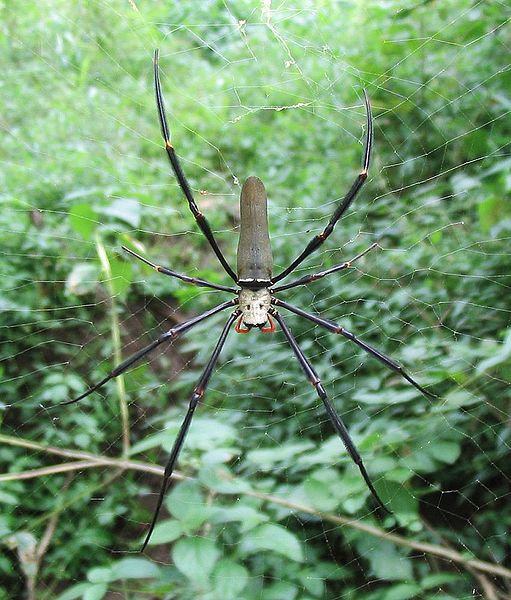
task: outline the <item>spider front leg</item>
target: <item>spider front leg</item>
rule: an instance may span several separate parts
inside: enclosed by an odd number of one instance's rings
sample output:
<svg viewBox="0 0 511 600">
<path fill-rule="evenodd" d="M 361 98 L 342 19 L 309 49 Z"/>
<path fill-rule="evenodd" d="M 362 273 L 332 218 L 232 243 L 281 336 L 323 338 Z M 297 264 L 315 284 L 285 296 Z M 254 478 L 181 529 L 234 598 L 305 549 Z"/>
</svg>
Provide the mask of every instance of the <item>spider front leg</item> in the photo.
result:
<svg viewBox="0 0 511 600">
<path fill-rule="evenodd" d="M 376 491 L 366 470 L 361 457 L 348 431 L 341 418 L 328 398 L 325 390 L 316 372 L 298 345 L 293 335 L 283 319 L 275 309 L 271 309 L 270 313 L 275 317 L 281 327 L 284 334 L 307 378 L 315 388 L 324 405 L 330 420 L 340 438 L 354 463 L 357 465 L 368 488 L 380 508 L 389 514 L 390 512 L 385 506 Z"/>
<path fill-rule="evenodd" d="M 361 258 L 379 245 L 375 242 L 365 250 L 349 260 L 321 272 L 310 274 L 288 283 L 271 289 L 271 294 L 276 293 L 302 285 L 305 285 L 329 275 L 351 267 L 353 263 Z"/>
<path fill-rule="evenodd" d="M 363 90 L 366 109 L 367 120 L 363 164 L 362 169 L 352 185 L 350 189 L 336 209 L 330 220 L 324 230 L 313 238 L 299 256 L 283 271 L 278 275 L 272 278 L 272 283 L 276 283 L 288 275 L 311 254 L 321 246 L 325 240 L 329 237 L 337 223 L 356 197 L 367 179 L 370 162 L 373 138 L 373 129 L 371 107 L 367 92 Z"/>
<path fill-rule="evenodd" d="M 215 365 L 226 340 L 227 336 L 232 325 L 239 315 L 238 309 L 228 319 L 223 329 L 211 356 L 197 384 L 192 393 L 188 409 L 175 441 L 164 472 L 162 485 L 159 494 L 157 503 L 149 529 L 142 547 L 141 552 L 145 550 L 155 527 L 167 488 L 192 420 L 193 415 L 199 401 L 203 396 Z"/>
<path fill-rule="evenodd" d="M 185 176 L 171 141 L 170 132 L 166 117 L 159 73 L 159 51 L 157 48 L 154 53 L 154 80 L 156 101 L 161 130 L 165 144 L 165 148 L 172 168 L 180 187 L 188 202 L 191 211 L 199 227 L 228 275 L 237 283 L 237 277 L 225 258 L 217 243 L 210 226 L 206 218 L 200 211 L 195 201 L 189 184 Z"/>
<path fill-rule="evenodd" d="M 221 291 L 224 291 L 237 294 L 237 289 L 225 286 L 224 286 L 198 278 L 188 276 L 174 271 L 170 269 L 156 264 L 143 257 L 132 250 L 124 246 L 121 246 L 123 250 L 162 274 L 176 278 L 188 283 L 201 287 L 205 287 Z"/>
<path fill-rule="evenodd" d="M 375 348 L 360 339 L 352 333 L 334 322 L 322 318 L 307 312 L 284 301 L 273 298 L 271 303 L 281 306 L 287 310 L 307 319 L 320 326 L 332 332 L 343 336 L 356 344 L 366 352 L 374 357 L 391 370 L 397 373 L 427 397 L 434 398 L 438 397 L 427 390 L 419 384 L 395 361 Z"/>
</svg>

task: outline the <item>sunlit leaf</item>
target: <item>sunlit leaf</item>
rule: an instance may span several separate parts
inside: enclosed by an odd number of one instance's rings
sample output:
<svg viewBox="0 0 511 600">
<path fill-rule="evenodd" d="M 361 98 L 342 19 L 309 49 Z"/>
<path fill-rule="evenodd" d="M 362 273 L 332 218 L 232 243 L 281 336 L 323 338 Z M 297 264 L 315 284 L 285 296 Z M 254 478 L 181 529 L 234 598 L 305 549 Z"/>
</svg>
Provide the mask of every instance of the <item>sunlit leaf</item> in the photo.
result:
<svg viewBox="0 0 511 600">
<path fill-rule="evenodd" d="M 140 558 L 124 558 L 113 565 L 111 569 L 111 580 L 128 579 L 158 578 L 160 575 L 160 571 L 159 567 L 148 559 Z"/>
<path fill-rule="evenodd" d="M 192 531 L 200 527 L 209 516 L 212 510 L 211 506 L 207 504 L 203 494 L 197 482 L 191 481 L 184 481 L 176 485 L 168 495 L 166 499 L 166 504 L 172 515 L 178 519 L 183 530 Z"/>
<path fill-rule="evenodd" d="M 177 568 L 192 582 L 203 582 L 207 580 L 211 574 L 220 554 L 213 541 L 209 539 L 201 537 L 194 537 L 181 539 L 173 546 L 172 553 L 172 558 Z"/>
<path fill-rule="evenodd" d="M 254 554 L 260 551 L 272 551 L 287 557 L 292 560 L 300 562 L 304 560 L 302 545 L 295 535 L 283 527 L 272 524 L 265 524 L 249 531 L 242 541 L 241 546 L 245 554 Z"/>
<path fill-rule="evenodd" d="M 235 562 L 228 559 L 222 559 L 216 565 L 211 577 L 216 597 L 223 600 L 237 600 L 248 581 L 248 573 L 246 568 Z"/>
<path fill-rule="evenodd" d="M 367 537 L 357 539 L 357 546 L 358 550 L 369 562 L 371 573 L 379 579 L 390 581 L 410 580 L 412 577 L 412 562 L 392 543 L 372 537 Z"/>
<path fill-rule="evenodd" d="M 78 296 L 93 293 L 98 285 L 99 269 L 97 265 L 93 262 L 89 262 L 87 263 L 78 263 L 74 265 L 66 280 L 65 288 L 67 294 L 73 294 Z"/>
<path fill-rule="evenodd" d="M 69 210 L 69 219 L 71 227 L 85 239 L 90 239 L 98 224 L 97 214 L 90 204 L 76 204 Z"/>
<path fill-rule="evenodd" d="M 183 532 L 181 523 L 176 519 L 168 520 L 157 523 L 150 539 L 149 545 L 154 545 L 166 543 L 176 540 Z"/>
</svg>

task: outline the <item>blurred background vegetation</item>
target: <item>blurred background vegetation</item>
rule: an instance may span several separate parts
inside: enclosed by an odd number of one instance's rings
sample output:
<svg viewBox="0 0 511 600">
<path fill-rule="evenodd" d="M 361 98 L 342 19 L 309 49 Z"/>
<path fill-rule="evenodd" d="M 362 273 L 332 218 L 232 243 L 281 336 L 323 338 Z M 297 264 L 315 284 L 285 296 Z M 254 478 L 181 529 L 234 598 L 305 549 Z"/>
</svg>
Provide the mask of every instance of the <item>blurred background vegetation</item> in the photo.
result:
<svg viewBox="0 0 511 600">
<path fill-rule="evenodd" d="M 0 497 L 0 598 L 91 600 L 118 598 L 290 599 L 339 598 L 368 600 L 506 598 L 511 594 L 510 543 L 511 271 L 509 6 L 502 2 L 404 1 L 229 2 L 213 0 L 180 3 L 115 0 L 72 3 L 52 0 L 1 4 L 1 249 L 2 411 Z M 267 184 L 275 271 L 282 269 L 323 226 L 360 168 L 364 127 L 361 88 L 368 89 L 375 115 L 374 159 L 368 185 L 325 245 L 297 273 L 314 272 L 352 257 L 375 241 L 380 245 L 351 270 L 288 293 L 285 299 L 339 322 L 399 361 L 421 382 L 440 396 L 432 402 L 355 347 L 290 315 L 289 323 L 349 427 L 378 490 L 394 514 L 382 518 L 279 331 L 273 336 L 231 334 L 182 452 L 178 473 L 146 556 L 137 554 L 155 503 L 161 472 L 187 405 L 187 397 L 218 336 L 223 318 L 213 319 L 78 405 L 52 408 L 103 377 L 111 367 L 176 323 L 217 304 L 225 296 L 160 276 L 121 252 L 122 243 L 175 270 L 225 283 L 226 278 L 194 223 L 164 156 L 154 104 L 151 52 L 161 48 L 162 81 L 175 145 L 192 186 L 231 264 L 235 266 L 240 182 L 255 173 Z"/>
</svg>

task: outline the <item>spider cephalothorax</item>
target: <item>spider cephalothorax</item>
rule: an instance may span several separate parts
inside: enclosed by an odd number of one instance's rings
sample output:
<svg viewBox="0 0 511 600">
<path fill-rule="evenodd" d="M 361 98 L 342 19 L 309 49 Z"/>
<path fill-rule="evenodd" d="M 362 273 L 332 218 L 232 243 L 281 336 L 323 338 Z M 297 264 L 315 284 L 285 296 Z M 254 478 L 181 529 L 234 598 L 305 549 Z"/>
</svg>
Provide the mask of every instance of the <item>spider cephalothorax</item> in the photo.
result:
<svg viewBox="0 0 511 600">
<path fill-rule="evenodd" d="M 257 290 L 253 290 L 246 288 L 241 288 L 239 295 L 239 310 L 241 314 L 235 329 L 239 333 L 247 333 L 253 327 L 260 328 L 263 333 L 269 333 L 276 330 L 271 319 L 268 314 L 271 306 L 271 296 L 268 288 L 264 288 Z"/>
<path fill-rule="evenodd" d="M 312 253 L 321 246 L 333 231 L 335 225 L 349 207 L 367 178 L 372 146 L 372 119 L 369 99 L 364 89 L 364 97 L 367 119 L 362 169 L 349 190 L 336 208 L 324 230 L 313 238 L 289 266 L 276 276 L 272 276 L 272 255 L 268 231 L 266 190 L 257 177 L 249 177 L 243 186 L 240 199 L 240 237 L 237 255 L 237 275 L 233 271 L 219 247 L 207 220 L 199 210 L 172 145 L 165 114 L 158 67 L 158 49 L 154 56 L 154 74 L 158 114 L 166 151 L 175 175 L 199 227 L 209 242 L 225 271 L 238 287 L 226 286 L 182 274 L 155 264 L 127 248 L 123 249 L 159 272 L 191 284 L 234 294 L 233 298 L 168 330 L 147 346 L 128 358 L 112 370 L 109 374 L 78 397 L 62 404 L 77 402 L 127 370 L 157 347 L 223 310 L 234 309 L 226 321 L 210 358 L 197 384 L 192 391 L 188 409 L 176 439 L 166 466 L 156 508 L 142 550 L 146 547 L 155 526 L 165 493 L 198 403 L 203 395 L 229 331 L 237 320 L 235 328 L 238 333 L 248 333 L 254 326 L 264 332 L 275 332 L 274 318 L 279 325 L 302 369 L 323 403 L 328 416 L 351 458 L 358 467 L 371 494 L 382 509 L 386 510 L 373 485 L 347 429 L 330 400 L 317 373 L 298 345 L 290 329 L 276 307 L 282 308 L 351 341 L 428 396 L 435 396 L 420 385 L 395 361 L 336 323 L 294 306 L 276 297 L 279 292 L 315 281 L 330 274 L 346 269 L 377 245 L 374 244 L 353 258 L 319 273 L 307 275 L 280 286 L 274 285 L 288 275 Z"/>
</svg>

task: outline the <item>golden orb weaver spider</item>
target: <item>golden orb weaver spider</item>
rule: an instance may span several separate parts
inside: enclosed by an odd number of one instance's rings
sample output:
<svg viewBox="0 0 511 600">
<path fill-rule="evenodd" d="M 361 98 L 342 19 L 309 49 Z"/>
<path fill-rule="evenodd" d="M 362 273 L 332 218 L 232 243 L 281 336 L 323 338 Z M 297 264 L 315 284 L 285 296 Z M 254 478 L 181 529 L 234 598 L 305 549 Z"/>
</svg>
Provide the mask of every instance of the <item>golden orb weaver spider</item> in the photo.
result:
<svg viewBox="0 0 511 600">
<path fill-rule="evenodd" d="M 166 151 L 173 171 L 198 225 L 225 271 L 239 288 L 225 286 L 182 274 L 154 263 L 123 246 L 124 250 L 159 272 L 191 284 L 234 294 L 234 298 L 171 328 L 151 343 L 128 358 L 116 367 L 103 379 L 76 398 L 60 404 L 71 404 L 81 400 L 124 372 L 159 346 L 221 311 L 234 308 L 223 328 L 209 360 L 192 392 L 187 412 L 180 428 L 165 469 L 159 496 L 150 526 L 141 550 L 144 551 L 153 533 L 167 488 L 198 403 L 203 395 L 228 334 L 236 320 L 235 332 L 248 334 L 252 328 L 259 328 L 264 334 L 276 331 L 275 318 L 302 369 L 323 403 L 330 421 L 353 461 L 358 467 L 367 486 L 380 508 L 389 513 L 379 497 L 364 466 L 362 459 L 345 426 L 330 400 L 315 370 L 298 345 L 291 331 L 276 307 L 285 309 L 353 342 L 388 368 L 397 373 L 426 396 L 437 397 L 417 383 L 398 363 L 338 324 L 294 306 L 276 297 L 277 293 L 309 283 L 348 268 L 378 244 L 374 244 L 352 259 L 320 272 L 304 276 L 283 285 L 275 285 L 291 273 L 330 236 L 335 226 L 354 200 L 367 178 L 370 162 L 373 138 L 372 114 L 368 95 L 364 89 L 364 98 L 367 120 L 362 169 L 349 190 L 340 202 L 323 231 L 312 238 L 303 251 L 278 275 L 272 276 L 272 253 L 268 231 L 266 190 L 262 182 L 256 177 L 249 177 L 243 185 L 240 198 L 241 219 L 239 243 L 237 253 L 237 274 L 233 271 L 218 245 L 206 217 L 200 212 L 171 142 L 164 106 L 159 73 L 159 50 L 154 51 L 154 79 L 157 109 Z"/>
</svg>

